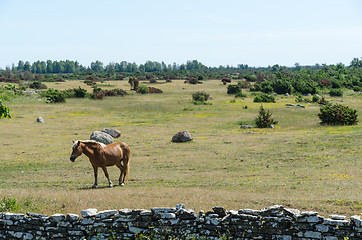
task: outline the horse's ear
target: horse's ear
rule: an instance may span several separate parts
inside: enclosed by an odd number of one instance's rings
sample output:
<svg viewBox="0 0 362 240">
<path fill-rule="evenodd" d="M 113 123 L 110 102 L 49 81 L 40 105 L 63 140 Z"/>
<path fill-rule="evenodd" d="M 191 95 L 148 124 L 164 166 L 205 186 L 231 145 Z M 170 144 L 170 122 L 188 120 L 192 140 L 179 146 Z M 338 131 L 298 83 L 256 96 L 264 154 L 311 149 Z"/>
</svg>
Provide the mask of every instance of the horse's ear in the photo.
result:
<svg viewBox="0 0 362 240">
<path fill-rule="evenodd" d="M 72 139 L 72 143 L 75 143 L 74 139 L 73 141 Z"/>
</svg>

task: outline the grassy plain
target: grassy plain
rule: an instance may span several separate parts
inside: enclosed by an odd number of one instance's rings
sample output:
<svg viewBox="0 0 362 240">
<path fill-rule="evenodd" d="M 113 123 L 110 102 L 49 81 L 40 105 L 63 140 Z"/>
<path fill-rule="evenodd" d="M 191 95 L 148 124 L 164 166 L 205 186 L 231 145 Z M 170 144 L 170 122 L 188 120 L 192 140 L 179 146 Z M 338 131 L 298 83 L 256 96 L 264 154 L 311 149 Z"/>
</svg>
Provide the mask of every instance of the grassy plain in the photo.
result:
<svg viewBox="0 0 362 240">
<path fill-rule="evenodd" d="M 11 108 L 12 119 L 1 119 L 0 162 L 0 198 L 15 198 L 20 205 L 17 211 L 24 212 L 29 211 L 46 214 L 61 213 L 78 213 L 83 209 L 95 208 L 99 210 L 129 208 L 145 208 L 167 206 L 183 203 L 189 208 L 208 210 L 217 205 L 232 209 L 252 208 L 257 210 L 277 203 L 291 208 L 316 211 L 325 216 L 332 214 L 354 215 L 362 213 L 362 152 L 361 148 L 362 122 L 354 126 L 320 126 L 318 117 L 319 107 L 315 104 L 306 104 L 306 108 L 286 107 L 286 103 L 295 103 L 295 97 L 277 96 L 277 103 L 267 103 L 263 104 L 279 122 L 275 129 L 240 129 L 239 122 L 253 125 L 253 120 L 257 115 L 261 103 L 252 103 L 253 95 L 247 91 L 247 99 L 238 99 L 226 94 L 226 87 L 219 81 L 210 80 L 198 85 L 191 85 L 178 81 L 151 85 L 163 90 L 164 94 L 148 94 L 142 95 L 129 91 L 130 95 L 119 97 L 106 97 L 102 100 L 80 99 L 68 99 L 64 104 L 46 104 L 44 99 L 25 97 L 17 98 L 5 103 Z M 88 139 L 92 131 L 116 127 L 123 135 L 118 139 L 130 145 L 132 151 L 131 160 L 131 179 L 124 187 L 109 188 L 103 173 L 99 173 L 99 189 L 90 189 L 93 183 L 93 170 L 87 158 L 83 155 L 73 164 L 69 159 L 73 140 Z M 349 93 L 342 98 L 326 98 L 335 102 L 340 101 L 362 113 L 362 95 Z M 194 105 L 191 101 L 191 93 L 203 90 L 210 94 L 212 105 Z M 171 143 L 172 136 L 179 130 L 188 130 L 194 138 L 191 143 Z M 68 81 L 64 83 L 47 83 L 48 87 L 63 89 L 77 87 L 88 88 L 82 81 Z M 101 88 L 115 88 L 130 89 L 126 80 L 114 82 L 104 82 Z M 109 167 L 112 182 L 117 183 L 119 172 L 116 167 Z M 41 125 L 34 120 L 41 115 L 47 123 Z"/>
</svg>

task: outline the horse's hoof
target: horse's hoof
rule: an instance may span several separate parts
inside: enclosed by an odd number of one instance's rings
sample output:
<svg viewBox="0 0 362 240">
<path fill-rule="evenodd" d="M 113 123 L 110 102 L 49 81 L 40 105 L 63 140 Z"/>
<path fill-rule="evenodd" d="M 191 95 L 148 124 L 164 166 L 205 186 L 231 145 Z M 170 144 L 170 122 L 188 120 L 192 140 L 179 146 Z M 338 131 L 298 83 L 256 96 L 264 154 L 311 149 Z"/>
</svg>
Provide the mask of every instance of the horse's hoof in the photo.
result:
<svg viewBox="0 0 362 240">
<path fill-rule="evenodd" d="M 121 187 L 125 185 L 125 183 L 121 183 L 120 185 Z"/>
<path fill-rule="evenodd" d="M 90 188 L 94 189 L 97 188 L 97 185 L 94 185 Z"/>
<path fill-rule="evenodd" d="M 109 187 L 112 188 L 113 186 L 113 184 L 110 184 Z"/>
</svg>

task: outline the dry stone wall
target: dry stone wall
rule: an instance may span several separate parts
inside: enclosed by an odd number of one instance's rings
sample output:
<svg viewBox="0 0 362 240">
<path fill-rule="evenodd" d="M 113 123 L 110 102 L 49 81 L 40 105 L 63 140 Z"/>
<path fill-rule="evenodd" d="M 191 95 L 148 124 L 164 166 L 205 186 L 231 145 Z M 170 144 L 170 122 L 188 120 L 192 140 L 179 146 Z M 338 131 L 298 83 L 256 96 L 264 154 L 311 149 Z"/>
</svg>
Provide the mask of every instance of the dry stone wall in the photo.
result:
<svg viewBox="0 0 362 240">
<path fill-rule="evenodd" d="M 222 207 L 214 207 L 212 211 L 205 212 L 201 211 L 197 214 L 191 209 L 186 209 L 181 203 L 174 208 L 128 209 L 98 211 L 94 209 L 81 210 L 81 216 L 74 214 L 56 214 L 49 216 L 31 213 L 24 214 L 0 213 L 0 239 L 134 239 L 138 236 L 144 235 L 153 236 L 148 239 L 208 239 L 274 239 L 278 240 L 309 239 L 316 239 L 333 240 L 344 239 L 353 240 L 362 239 L 362 226 L 361 215 L 355 215 L 346 220 L 344 216 L 331 215 L 327 218 L 319 216 L 317 212 L 303 212 L 293 209 L 288 209 L 278 205 L 259 210 L 244 209 L 236 211 L 232 210 L 228 211 Z"/>
</svg>

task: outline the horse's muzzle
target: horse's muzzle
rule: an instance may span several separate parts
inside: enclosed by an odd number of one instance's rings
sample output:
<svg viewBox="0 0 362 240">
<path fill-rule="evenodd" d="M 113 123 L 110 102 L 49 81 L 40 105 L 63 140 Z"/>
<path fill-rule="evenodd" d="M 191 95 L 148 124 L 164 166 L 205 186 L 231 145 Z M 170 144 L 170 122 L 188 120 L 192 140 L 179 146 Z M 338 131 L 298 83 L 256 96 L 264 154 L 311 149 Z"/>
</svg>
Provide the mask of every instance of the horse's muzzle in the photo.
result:
<svg viewBox="0 0 362 240">
<path fill-rule="evenodd" d="M 74 156 L 70 156 L 70 159 L 73 163 L 75 161 L 76 157 Z"/>
</svg>

